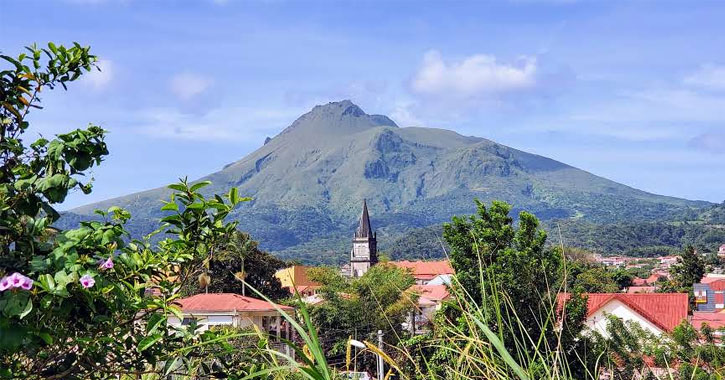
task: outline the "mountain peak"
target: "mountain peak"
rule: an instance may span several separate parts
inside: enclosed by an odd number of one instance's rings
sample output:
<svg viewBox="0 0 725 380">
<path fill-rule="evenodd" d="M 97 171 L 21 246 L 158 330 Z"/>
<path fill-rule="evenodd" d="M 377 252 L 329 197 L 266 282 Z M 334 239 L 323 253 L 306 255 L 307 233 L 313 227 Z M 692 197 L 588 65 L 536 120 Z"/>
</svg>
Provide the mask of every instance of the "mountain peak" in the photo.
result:
<svg viewBox="0 0 725 380">
<path fill-rule="evenodd" d="M 374 127 L 384 126 L 397 127 L 396 123 L 385 115 L 371 115 L 366 113 L 358 106 L 348 99 L 316 106 L 296 120 L 286 129 L 281 133 L 286 133 L 296 130 L 324 130 L 331 131 L 333 130 L 346 132 L 357 131 Z"/>
</svg>

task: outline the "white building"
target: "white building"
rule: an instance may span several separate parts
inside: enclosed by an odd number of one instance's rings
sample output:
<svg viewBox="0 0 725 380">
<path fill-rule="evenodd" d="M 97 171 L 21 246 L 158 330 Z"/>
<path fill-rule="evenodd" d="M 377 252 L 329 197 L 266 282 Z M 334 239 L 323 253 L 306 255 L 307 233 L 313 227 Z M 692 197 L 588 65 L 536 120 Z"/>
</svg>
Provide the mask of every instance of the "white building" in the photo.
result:
<svg viewBox="0 0 725 380">
<path fill-rule="evenodd" d="M 609 316 L 615 316 L 626 322 L 636 322 L 644 329 L 656 335 L 671 331 L 684 320 L 687 320 L 689 305 L 688 294 L 683 293 L 590 293 L 587 295 L 587 318 L 585 323 L 588 329 L 598 332 L 607 337 L 607 325 Z M 560 308 L 564 302 L 568 302 L 570 294 L 559 295 Z"/>
<path fill-rule="evenodd" d="M 188 325 L 192 320 L 196 320 L 202 332 L 213 326 L 228 326 L 240 328 L 251 327 L 255 325 L 261 330 L 279 336 L 289 336 L 289 324 L 284 321 L 282 312 L 292 315 L 294 310 L 291 306 L 276 305 L 266 301 L 233 293 L 211 293 L 207 294 L 199 294 L 176 301 L 182 313 L 184 319 L 180 320 L 174 316 L 169 317 L 168 323 L 175 326 Z"/>
</svg>

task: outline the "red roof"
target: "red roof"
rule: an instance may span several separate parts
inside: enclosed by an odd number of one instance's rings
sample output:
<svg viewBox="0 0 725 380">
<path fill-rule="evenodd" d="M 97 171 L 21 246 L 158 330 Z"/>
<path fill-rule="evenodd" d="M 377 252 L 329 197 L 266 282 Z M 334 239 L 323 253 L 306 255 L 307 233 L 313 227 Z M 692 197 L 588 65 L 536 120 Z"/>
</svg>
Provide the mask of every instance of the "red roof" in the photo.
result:
<svg viewBox="0 0 725 380">
<path fill-rule="evenodd" d="M 714 300 L 716 304 L 725 304 L 725 294 L 721 293 L 717 293 L 715 294 L 714 295 Z"/>
<path fill-rule="evenodd" d="M 691 323 L 693 327 L 697 329 L 701 329 L 703 324 L 707 323 L 706 324 L 713 329 L 725 328 L 725 313 L 715 312 L 693 312 Z"/>
<path fill-rule="evenodd" d="M 182 311 L 186 313 L 197 312 L 222 312 L 245 311 L 276 311 L 274 304 L 263 300 L 232 293 L 210 293 L 208 294 L 199 294 L 189 297 L 177 300 L 176 303 L 180 305 Z M 277 305 L 281 310 L 293 310 L 291 306 Z"/>
<path fill-rule="evenodd" d="M 713 281 L 708 284 L 713 291 L 724 291 L 725 289 L 725 279 L 720 278 L 719 280 Z"/>
<path fill-rule="evenodd" d="M 627 293 L 653 293 L 656 291 L 657 287 L 653 286 L 631 286 L 627 288 Z"/>
<path fill-rule="evenodd" d="M 411 270 L 413 277 L 422 280 L 430 280 L 439 275 L 450 274 L 455 274 L 448 260 L 442 260 L 438 261 L 399 261 L 391 262 L 389 263 L 400 268 L 405 268 Z"/>
<path fill-rule="evenodd" d="M 704 284 L 708 284 L 719 281 L 725 280 L 725 277 L 719 276 L 714 276 L 706 275 L 701 279 L 700 283 Z"/>
<path fill-rule="evenodd" d="M 644 279 L 639 277 L 635 277 L 632 281 L 632 285 L 637 286 L 651 285 L 657 282 L 661 276 L 660 275 L 655 273 L 655 274 L 650 275 L 648 278 Z"/>
<path fill-rule="evenodd" d="M 671 332 L 682 320 L 687 318 L 689 306 L 688 293 L 588 293 L 588 312 L 587 317 L 591 316 L 604 306 L 611 301 L 616 300 L 620 301 L 651 322 L 663 330 Z M 559 294 L 559 304 L 568 299 L 570 294 Z"/>
<path fill-rule="evenodd" d="M 412 285 L 411 290 L 419 294 L 421 298 L 425 298 L 436 301 L 440 301 L 448 298 L 450 294 L 446 285 Z"/>
</svg>

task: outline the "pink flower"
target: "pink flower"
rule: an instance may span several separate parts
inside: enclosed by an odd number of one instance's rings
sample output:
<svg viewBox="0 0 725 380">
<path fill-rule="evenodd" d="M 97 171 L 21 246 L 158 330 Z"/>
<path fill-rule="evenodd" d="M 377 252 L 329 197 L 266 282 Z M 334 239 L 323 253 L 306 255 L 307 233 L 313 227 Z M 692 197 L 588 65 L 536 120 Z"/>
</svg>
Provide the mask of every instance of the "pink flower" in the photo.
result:
<svg viewBox="0 0 725 380">
<path fill-rule="evenodd" d="M 109 257 L 108 259 L 104 261 L 102 260 L 100 264 L 100 268 L 103 269 L 112 269 L 114 266 L 114 264 L 112 260 L 112 257 Z"/>
<path fill-rule="evenodd" d="M 21 274 L 17 272 L 14 273 L 8 277 L 11 287 L 15 288 L 20 287 L 25 277 Z"/>
<path fill-rule="evenodd" d="M 11 275 L 3 278 L 0 281 L 0 291 L 4 291 L 8 289 L 19 288 L 26 290 L 30 290 L 33 285 L 33 280 L 17 272 L 16 272 Z"/>
<path fill-rule="evenodd" d="M 80 282 L 83 287 L 87 289 L 93 287 L 95 283 L 95 281 L 89 274 L 85 274 L 87 275 L 83 275 L 80 279 Z"/>
<path fill-rule="evenodd" d="M 21 288 L 25 290 L 30 290 L 33 286 L 34 281 L 31 279 L 25 276 L 21 285 Z"/>
</svg>

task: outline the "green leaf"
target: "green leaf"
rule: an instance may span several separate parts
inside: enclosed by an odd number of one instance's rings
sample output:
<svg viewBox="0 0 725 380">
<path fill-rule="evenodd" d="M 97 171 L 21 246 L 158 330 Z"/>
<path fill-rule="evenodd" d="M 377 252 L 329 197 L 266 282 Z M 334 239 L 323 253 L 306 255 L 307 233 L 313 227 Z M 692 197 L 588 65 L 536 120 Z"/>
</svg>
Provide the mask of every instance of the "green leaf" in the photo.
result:
<svg viewBox="0 0 725 380">
<path fill-rule="evenodd" d="M 185 186 L 183 184 L 179 184 L 177 183 L 178 184 L 173 184 L 166 186 L 170 189 L 182 192 L 184 192 L 187 190 Z"/>
<path fill-rule="evenodd" d="M 177 204 L 174 202 L 166 202 L 162 208 L 160 209 L 163 211 L 178 211 L 179 209 L 178 204 Z"/>
<path fill-rule="evenodd" d="M 162 339 L 162 335 L 157 333 L 146 337 L 140 341 L 138 346 L 137 347 L 137 352 L 141 352 L 147 349 L 157 342 Z"/>
<path fill-rule="evenodd" d="M 40 332 L 36 335 L 45 341 L 46 344 L 50 345 L 53 343 L 53 339 L 51 335 L 47 332 Z"/>
<path fill-rule="evenodd" d="M 162 324 L 166 322 L 166 319 L 164 315 L 160 314 L 157 313 L 152 315 L 147 323 L 146 330 L 147 330 L 147 334 L 151 334 L 155 332 Z"/>
<path fill-rule="evenodd" d="M 32 309 L 32 301 L 27 292 L 17 292 L 11 294 L 3 310 L 6 316 L 10 317 L 15 316 L 19 316 L 21 319 L 29 313 Z"/>
<path fill-rule="evenodd" d="M 201 181 L 203 182 L 199 182 L 191 186 L 190 191 L 191 192 L 195 192 L 198 190 L 211 184 L 211 181 Z"/>
<path fill-rule="evenodd" d="M 194 210 L 199 210 L 204 209 L 204 205 L 205 204 L 196 202 L 186 206 L 187 209 Z"/>
<path fill-rule="evenodd" d="M 236 205 L 238 202 L 239 197 L 238 192 L 238 188 L 234 187 L 232 187 L 229 191 L 229 198 L 232 205 Z"/>
</svg>

